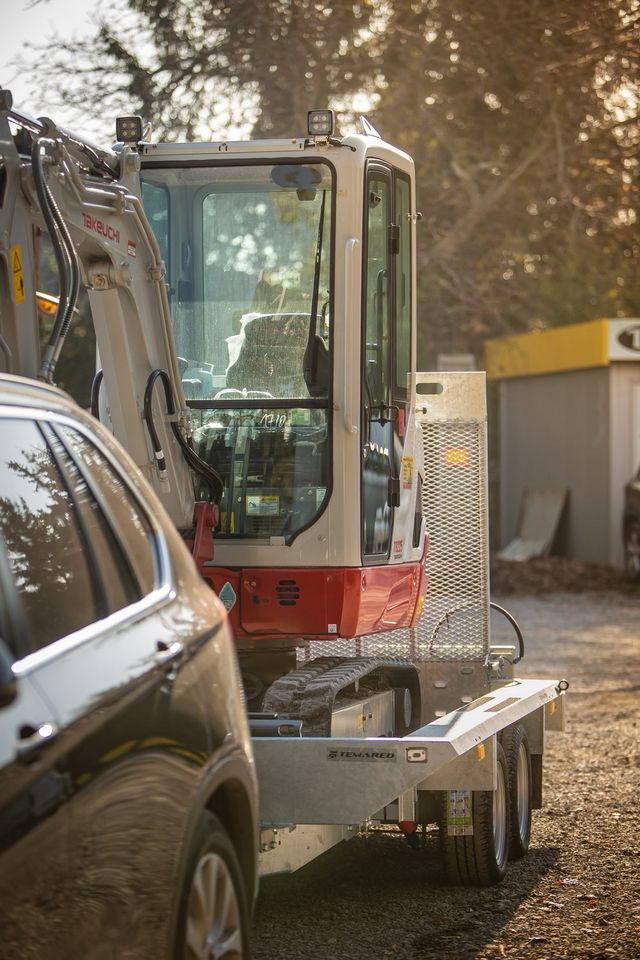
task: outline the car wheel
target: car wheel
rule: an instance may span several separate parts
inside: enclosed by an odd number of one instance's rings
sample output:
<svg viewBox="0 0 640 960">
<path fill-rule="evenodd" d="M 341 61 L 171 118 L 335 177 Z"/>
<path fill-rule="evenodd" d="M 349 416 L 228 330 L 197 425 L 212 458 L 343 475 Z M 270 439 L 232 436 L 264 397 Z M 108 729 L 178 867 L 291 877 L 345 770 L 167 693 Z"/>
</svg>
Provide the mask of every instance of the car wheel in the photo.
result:
<svg viewBox="0 0 640 960">
<path fill-rule="evenodd" d="M 627 575 L 632 581 L 636 582 L 640 581 L 640 523 L 633 520 L 626 525 L 624 543 L 625 563 L 625 567 Z"/>
<path fill-rule="evenodd" d="M 212 814 L 204 813 L 192 847 L 188 877 L 183 893 L 183 907 L 176 957 L 180 960 L 248 960 L 248 908 L 239 863 L 233 845 L 219 820 Z"/>
</svg>

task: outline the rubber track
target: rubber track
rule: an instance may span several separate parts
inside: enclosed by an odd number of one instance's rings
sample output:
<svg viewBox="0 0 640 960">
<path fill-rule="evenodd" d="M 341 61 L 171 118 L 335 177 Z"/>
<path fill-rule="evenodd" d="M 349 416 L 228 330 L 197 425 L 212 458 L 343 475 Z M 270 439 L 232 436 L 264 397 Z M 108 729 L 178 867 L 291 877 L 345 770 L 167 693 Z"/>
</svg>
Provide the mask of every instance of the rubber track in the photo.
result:
<svg viewBox="0 0 640 960">
<path fill-rule="evenodd" d="M 264 699 L 262 708 L 265 712 L 274 713 L 283 718 L 303 720 L 303 736 L 329 736 L 333 706 L 339 693 L 358 681 L 382 678 L 386 679 L 393 685 L 413 687 L 417 676 L 412 664 L 400 657 L 380 656 L 376 657 L 350 658 L 321 657 L 275 681 L 268 689 Z"/>
</svg>

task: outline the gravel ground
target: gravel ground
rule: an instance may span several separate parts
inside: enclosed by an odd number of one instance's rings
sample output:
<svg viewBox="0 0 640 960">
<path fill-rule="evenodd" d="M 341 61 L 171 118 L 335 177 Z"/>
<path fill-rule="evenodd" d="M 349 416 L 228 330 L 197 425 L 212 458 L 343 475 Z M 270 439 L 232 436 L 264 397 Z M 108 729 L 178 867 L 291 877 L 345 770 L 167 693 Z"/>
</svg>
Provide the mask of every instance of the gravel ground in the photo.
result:
<svg viewBox="0 0 640 960">
<path fill-rule="evenodd" d="M 515 960 L 609 960 L 639 960 L 640 951 L 640 589 L 613 591 L 597 577 L 589 593 L 549 593 L 525 583 L 529 595 L 514 593 L 514 572 L 508 572 L 507 596 L 495 595 L 520 621 L 528 645 L 521 676 L 568 677 L 567 732 L 549 734 L 546 753 L 544 810 L 534 812 L 532 846 L 525 860 L 511 864 L 506 880 L 496 888 L 466 890 L 446 886 L 438 857 L 437 834 L 429 832 L 425 848 L 414 851 L 395 833 L 375 831 L 336 848 L 293 875 L 263 881 L 254 922 L 253 960 L 475 960 L 506 957 Z M 550 577 L 556 587 L 575 589 L 570 577 L 563 579 L 557 568 Z M 494 637 L 508 636 L 506 624 L 499 617 L 494 624 Z"/>
</svg>

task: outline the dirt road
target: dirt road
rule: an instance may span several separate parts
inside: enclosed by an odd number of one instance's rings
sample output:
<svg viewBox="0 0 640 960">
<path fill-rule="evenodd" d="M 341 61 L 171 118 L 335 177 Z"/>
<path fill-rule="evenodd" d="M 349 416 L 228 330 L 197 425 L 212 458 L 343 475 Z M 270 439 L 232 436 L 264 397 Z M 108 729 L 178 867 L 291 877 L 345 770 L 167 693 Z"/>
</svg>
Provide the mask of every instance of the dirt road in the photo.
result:
<svg viewBox="0 0 640 960">
<path fill-rule="evenodd" d="M 511 864 L 505 883 L 495 888 L 467 890 L 446 886 L 439 863 L 436 833 L 428 835 L 426 848 L 414 852 L 400 836 L 375 832 L 342 845 L 294 875 L 263 882 L 254 924 L 253 960 L 476 960 L 506 957 L 512 960 L 640 960 L 640 597 L 639 593 L 547 594 L 535 597 L 511 596 L 500 601 L 521 621 L 528 647 L 520 675 L 566 677 L 571 681 L 566 734 L 549 734 L 545 762 L 545 809 L 534 813 L 532 845 L 526 860 Z M 495 620 L 494 637 L 508 636 L 506 624 Z"/>
</svg>

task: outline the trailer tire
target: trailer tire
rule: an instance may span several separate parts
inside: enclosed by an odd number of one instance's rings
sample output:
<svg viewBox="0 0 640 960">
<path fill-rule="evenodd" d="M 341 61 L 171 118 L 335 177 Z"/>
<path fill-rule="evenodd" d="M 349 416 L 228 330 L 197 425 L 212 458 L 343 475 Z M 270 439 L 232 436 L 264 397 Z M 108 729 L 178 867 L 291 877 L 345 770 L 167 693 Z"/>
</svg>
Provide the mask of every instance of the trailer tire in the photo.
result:
<svg viewBox="0 0 640 960">
<path fill-rule="evenodd" d="M 526 732 L 522 724 L 517 723 L 503 730 L 501 742 L 507 759 L 509 803 L 509 855 L 512 860 L 520 859 L 525 856 L 529 848 L 531 833 L 532 803 L 532 778 L 530 749 Z"/>
<path fill-rule="evenodd" d="M 495 791 L 472 791 L 472 813 L 473 835 L 461 836 L 449 836 L 447 830 L 447 815 L 448 793 L 443 793 L 443 807 L 440 825 L 440 841 L 446 876 L 450 883 L 465 886 L 490 886 L 501 882 L 505 875 L 509 856 L 509 785 L 507 761 L 502 745 L 497 743 L 497 787 Z"/>
<path fill-rule="evenodd" d="M 190 851 L 186 880 L 182 891 L 180 916 L 175 954 L 176 960 L 192 960 L 209 954 L 228 960 L 249 960 L 249 915 L 240 865 L 233 844 L 219 819 L 209 812 L 203 811 Z"/>
</svg>

